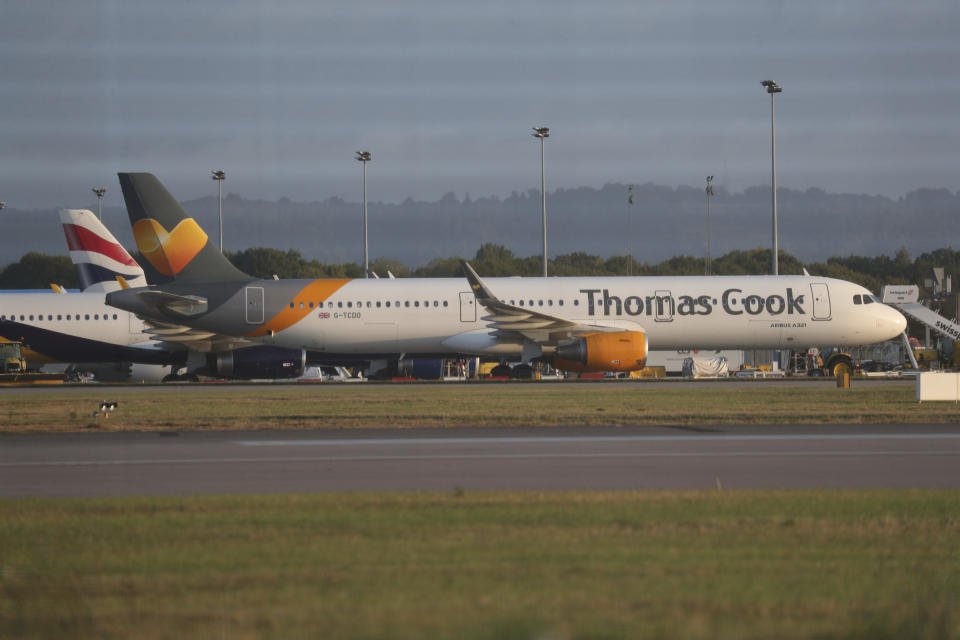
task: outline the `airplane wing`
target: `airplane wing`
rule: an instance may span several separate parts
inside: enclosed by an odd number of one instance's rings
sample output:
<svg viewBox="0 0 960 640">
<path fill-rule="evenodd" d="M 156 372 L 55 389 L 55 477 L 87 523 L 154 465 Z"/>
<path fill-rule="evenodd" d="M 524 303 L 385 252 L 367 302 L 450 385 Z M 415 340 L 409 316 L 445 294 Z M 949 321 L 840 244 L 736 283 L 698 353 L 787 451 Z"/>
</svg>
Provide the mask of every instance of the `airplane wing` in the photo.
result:
<svg viewBox="0 0 960 640">
<path fill-rule="evenodd" d="M 466 261 L 461 261 L 469 283 L 478 303 L 490 313 L 481 319 L 491 322 L 497 337 L 510 338 L 522 337 L 536 343 L 547 344 L 554 344 L 581 334 L 624 331 L 622 327 L 587 324 L 557 317 L 530 309 L 509 304 L 497 298 L 476 272 Z"/>
<path fill-rule="evenodd" d="M 186 326 L 169 323 L 163 323 L 141 317 L 148 327 L 144 332 L 150 335 L 151 339 L 160 343 L 165 347 L 176 345 L 204 353 L 231 350 L 256 344 L 246 339 L 194 329 Z"/>
</svg>

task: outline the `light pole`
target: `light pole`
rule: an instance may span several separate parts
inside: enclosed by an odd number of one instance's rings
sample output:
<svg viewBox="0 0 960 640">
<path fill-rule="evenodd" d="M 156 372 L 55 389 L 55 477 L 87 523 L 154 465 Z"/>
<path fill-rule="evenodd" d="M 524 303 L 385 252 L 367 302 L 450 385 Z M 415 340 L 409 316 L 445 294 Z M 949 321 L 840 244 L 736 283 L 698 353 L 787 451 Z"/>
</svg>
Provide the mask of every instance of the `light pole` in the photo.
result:
<svg viewBox="0 0 960 640">
<path fill-rule="evenodd" d="M 223 250 L 223 226 L 222 203 L 222 183 L 225 179 L 225 170 L 211 170 L 212 175 L 211 178 L 217 182 L 218 188 L 218 199 L 219 221 L 219 243 L 221 254 Z"/>
<path fill-rule="evenodd" d="M 366 163 L 372 160 L 372 154 L 368 151 L 356 151 L 356 160 L 361 162 L 363 166 L 363 213 L 364 235 L 364 272 L 365 278 L 369 278 L 368 238 L 367 198 L 366 177 Z"/>
<path fill-rule="evenodd" d="M 632 255 L 632 209 L 634 201 L 633 194 L 634 185 L 630 184 L 628 187 L 628 197 L 627 201 L 628 205 L 627 243 L 628 265 L 628 276 L 632 276 L 632 264 L 633 260 Z"/>
<path fill-rule="evenodd" d="M 540 139 L 541 147 L 541 184 L 542 206 L 543 253 L 543 277 L 547 278 L 547 243 L 546 208 L 545 181 L 544 156 L 544 139 L 549 136 L 549 127 L 533 127 L 534 132 L 532 136 Z"/>
<path fill-rule="evenodd" d="M 776 157 L 775 150 L 775 121 L 774 98 L 775 94 L 782 92 L 782 88 L 774 81 L 770 80 L 766 80 L 761 83 L 771 97 L 771 135 L 772 179 L 772 263 L 773 275 L 778 275 L 778 241 L 777 208 Z"/>
<path fill-rule="evenodd" d="M 710 199 L 714 194 L 712 183 L 714 176 L 706 176 L 706 248 L 705 271 L 705 275 L 711 275 L 712 269 L 712 264 L 710 244 Z"/>
<path fill-rule="evenodd" d="M 107 190 L 105 186 L 98 187 L 92 188 L 92 192 L 95 193 L 98 199 L 98 218 L 102 223 L 102 199 L 105 194 Z"/>
</svg>

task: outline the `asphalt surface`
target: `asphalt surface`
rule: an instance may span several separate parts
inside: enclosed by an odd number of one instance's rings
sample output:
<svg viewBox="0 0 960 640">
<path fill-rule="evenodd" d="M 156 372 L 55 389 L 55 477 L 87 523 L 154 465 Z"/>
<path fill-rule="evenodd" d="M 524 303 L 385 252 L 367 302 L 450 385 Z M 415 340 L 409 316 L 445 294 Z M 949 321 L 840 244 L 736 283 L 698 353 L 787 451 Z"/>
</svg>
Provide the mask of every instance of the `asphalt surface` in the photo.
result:
<svg viewBox="0 0 960 640">
<path fill-rule="evenodd" d="M 805 425 L 534 429 L 431 429 L 352 431 L 126 433 L 0 436 L 0 497 L 234 494 L 333 491 L 447 490 L 534 490 L 771 488 L 960 488 L 960 425 Z"/>
</svg>

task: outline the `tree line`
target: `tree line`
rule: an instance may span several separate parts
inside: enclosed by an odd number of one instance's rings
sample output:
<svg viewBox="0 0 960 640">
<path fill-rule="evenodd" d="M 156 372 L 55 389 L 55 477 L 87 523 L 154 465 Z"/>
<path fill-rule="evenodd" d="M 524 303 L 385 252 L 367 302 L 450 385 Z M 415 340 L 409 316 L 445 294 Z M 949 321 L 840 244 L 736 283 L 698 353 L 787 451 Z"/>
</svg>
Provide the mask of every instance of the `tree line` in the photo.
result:
<svg viewBox="0 0 960 640">
<path fill-rule="evenodd" d="M 960 272 L 960 251 L 946 248 L 921 254 L 912 260 L 906 249 L 901 249 L 893 256 L 863 256 L 833 257 L 824 262 L 804 263 L 786 252 L 779 252 L 780 274 L 801 274 L 805 267 L 810 274 L 841 279 L 857 283 L 878 294 L 884 284 L 921 284 L 932 276 L 932 267 L 943 267 L 955 280 Z M 581 252 L 556 256 L 548 262 L 548 271 L 553 276 L 704 275 L 704 259 L 699 257 L 678 256 L 653 264 L 622 256 L 605 258 Z M 324 278 L 329 277 L 352 278 L 363 277 L 363 266 L 356 263 L 327 264 L 304 258 L 298 250 L 282 250 L 258 247 L 225 254 L 243 272 L 259 278 Z M 55 283 L 68 288 L 77 288 L 77 279 L 70 257 L 31 252 L 0 270 L 0 289 L 44 289 Z M 481 276 L 539 276 L 542 272 L 542 256 L 519 257 L 501 244 L 483 244 L 469 262 Z M 758 248 L 732 251 L 712 261 L 713 275 L 767 275 L 771 268 L 771 250 Z M 459 257 L 435 259 L 413 270 L 398 261 L 380 258 L 371 262 L 370 269 L 381 277 L 387 277 L 388 272 L 397 277 L 462 277 Z"/>
</svg>

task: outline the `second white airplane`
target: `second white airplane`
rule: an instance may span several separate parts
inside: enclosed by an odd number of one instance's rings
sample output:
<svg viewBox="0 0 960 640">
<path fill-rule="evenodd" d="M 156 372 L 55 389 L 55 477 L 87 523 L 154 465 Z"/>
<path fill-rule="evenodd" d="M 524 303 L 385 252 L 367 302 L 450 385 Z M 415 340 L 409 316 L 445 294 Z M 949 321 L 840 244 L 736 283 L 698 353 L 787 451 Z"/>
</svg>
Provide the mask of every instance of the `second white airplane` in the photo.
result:
<svg viewBox="0 0 960 640">
<path fill-rule="evenodd" d="M 239 271 L 224 258 L 201 229 L 152 174 L 120 173 L 120 181 L 139 250 L 167 278 L 161 285 L 131 288 L 106 295 L 108 304 L 143 316 L 158 326 L 157 332 L 197 341 L 240 340 L 304 350 L 308 362 L 429 356 L 483 355 L 526 362 L 538 358 L 551 361 L 556 368 L 577 371 L 628 371 L 643 368 L 648 349 L 806 348 L 811 346 L 871 344 L 901 335 L 907 323 L 899 312 L 879 302 L 866 288 L 846 281 L 805 275 L 779 276 L 494 278 L 484 281 L 464 262 L 466 278 L 390 279 L 257 280 Z"/>
</svg>

